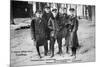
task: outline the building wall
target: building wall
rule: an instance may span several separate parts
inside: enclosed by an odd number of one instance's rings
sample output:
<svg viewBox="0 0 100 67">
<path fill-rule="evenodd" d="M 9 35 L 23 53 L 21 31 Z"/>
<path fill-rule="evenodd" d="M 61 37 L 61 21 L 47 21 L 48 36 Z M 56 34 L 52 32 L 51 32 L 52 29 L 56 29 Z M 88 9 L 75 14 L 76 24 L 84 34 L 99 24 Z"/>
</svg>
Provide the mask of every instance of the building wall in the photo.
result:
<svg viewBox="0 0 100 67">
<path fill-rule="evenodd" d="M 69 4 L 61 3 L 57 4 L 59 3 L 53 3 L 39 2 L 35 2 L 31 1 L 27 2 L 26 0 L 26 2 L 18 1 L 12 1 L 11 4 L 11 16 L 15 18 L 19 17 L 23 18 L 21 17 L 32 17 L 32 16 L 35 12 L 38 8 L 39 9 L 43 10 L 44 6 L 47 5 L 51 6 L 51 11 L 53 7 L 54 8 L 58 8 L 59 5 L 59 12 L 63 13 L 63 8 L 64 8 L 68 9 L 66 10 L 67 14 L 71 15 L 70 14 L 69 9 L 72 8 L 76 9 L 75 15 L 85 18 L 84 17 L 87 19 L 92 18 L 90 19 L 95 20 L 95 6 L 87 5 L 81 5 L 77 4 L 79 5 L 73 4 Z"/>
<path fill-rule="evenodd" d="M 81 5 L 77 5 L 77 16 L 81 16 L 82 18 L 83 14 L 83 6 Z"/>
<path fill-rule="evenodd" d="M 92 20 L 95 21 L 95 6 L 93 6 L 92 9 Z"/>
<path fill-rule="evenodd" d="M 32 3 L 33 7 L 33 13 L 35 13 L 36 9 L 36 2 L 34 2 Z"/>
<path fill-rule="evenodd" d="M 25 2 L 21 1 L 11 1 L 11 16 L 14 18 L 21 18 L 30 17 L 32 15 L 29 13 L 33 12 L 30 10 L 32 9 L 32 5 L 28 4 L 28 2 L 26 0 Z"/>
</svg>

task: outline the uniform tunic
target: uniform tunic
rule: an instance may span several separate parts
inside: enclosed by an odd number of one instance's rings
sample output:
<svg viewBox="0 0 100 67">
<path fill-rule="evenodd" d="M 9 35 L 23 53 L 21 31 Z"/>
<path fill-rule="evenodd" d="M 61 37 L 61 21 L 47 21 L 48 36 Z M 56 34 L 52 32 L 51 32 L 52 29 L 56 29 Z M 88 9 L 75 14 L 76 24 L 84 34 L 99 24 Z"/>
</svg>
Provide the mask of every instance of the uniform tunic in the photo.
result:
<svg viewBox="0 0 100 67">
<path fill-rule="evenodd" d="M 50 30 L 50 37 L 52 37 L 56 38 L 57 37 L 57 33 L 58 33 L 60 27 L 59 26 L 59 18 L 57 17 L 54 18 L 53 16 L 51 17 L 50 18 L 48 22 L 48 26 Z"/>
</svg>

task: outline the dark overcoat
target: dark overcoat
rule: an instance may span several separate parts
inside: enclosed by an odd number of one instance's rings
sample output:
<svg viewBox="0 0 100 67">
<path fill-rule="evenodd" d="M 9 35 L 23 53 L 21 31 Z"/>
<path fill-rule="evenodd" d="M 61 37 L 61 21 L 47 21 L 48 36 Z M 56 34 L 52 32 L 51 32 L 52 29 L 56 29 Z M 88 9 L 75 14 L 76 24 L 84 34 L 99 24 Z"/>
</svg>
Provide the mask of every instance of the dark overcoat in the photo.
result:
<svg viewBox="0 0 100 67">
<path fill-rule="evenodd" d="M 46 23 L 44 19 L 42 18 L 35 18 L 37 19 L 33 19 L 31 23 L 31 33 L 32 31 L 31 35 L 32 33 L 32 38 L 35 39 L 35 40 L 41 42 L 39 43 L 45 42 L 42 40 L 46 40 L 46 36 L 47 38 L 46 34 L 46 30 L 45 26 L 46 28 L 45 24 L 46 26 L 45 22 Z"/>
<path fill-rule="evenodd" d="M 48 27 L 48 21 L 50 18 L 52 14 L 51 12 L 47 13 L 46 14 L 45 10 L 42 17 L 44 18 L 46 26 L 46 32 L 48 41 L 50 38 L 50 29 Z"/>
<path fill-rule="evenodd" d="M 75 17 L 71 18 L 73 17 L 70 17 L 71 23 L 69 27 L 69 33 L 70 31 L 69 38 L 69 42 L 70 46 L 69 44 L 70 47 L 78 48 L 79 46 L 78 38 L 77 33 L 79 23 L 78 22 L 77 18 Z"/>
</svg>

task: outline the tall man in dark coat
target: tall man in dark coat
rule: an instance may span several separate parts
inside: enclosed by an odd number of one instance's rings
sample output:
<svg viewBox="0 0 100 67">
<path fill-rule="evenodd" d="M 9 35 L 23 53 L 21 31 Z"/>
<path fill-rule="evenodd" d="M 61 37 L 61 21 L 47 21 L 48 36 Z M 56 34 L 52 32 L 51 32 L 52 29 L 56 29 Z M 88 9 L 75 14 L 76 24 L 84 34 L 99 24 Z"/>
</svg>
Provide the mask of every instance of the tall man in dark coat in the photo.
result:
<svg viewBox="0 0 100 67">
<path fill-rule="evenodd" d="M 54 55 L 54 48 L 55 40 L 56 40 L 59 29 L 59 24 L 58 26 L 59 22 L 59 19 L 57 9 L 56 8 L 52 10 L 52 14 L 48 22 L 48 27 L 50 30 L 50 36 L 49 34 L 50 38 L 50 51 L 52 55 L 50 56 L 53 57 Z"/>
<path fill-rule="evenodd" d="M 73 55 L 76 56 L 76 51 L 79 46 L 77 33 L 78 27 L 79 25 L 77 17 L 75 14 L 75 10 L 76 9 L 72 8 L 70 10 L 71 16 L 70 14 L 69 19 L 71 22 L 69 28 L 69 33 L 70 31 L 69 38 L 69 47 L 71 48 L 72 52 L 72 57 Z"/>
<path fill-rule="evenodd" d="M 36 18 L 32 20 L 31 25 L 31 27 L 32 39 L 36 41 L 36 47 L 38 54 L 40 57 L 41 59 L 41 53 L 40 55 L 39 47 L 43 45 L 44 47 L 44 54 L 47 55 L 48 50 L 47 45 L 48 47 L 47 41 L 46 30 L 45 26 L 46 28 L 46 24 L 45 19 L 42 18 L 42 12 L 39 10 L 37 10 L 36 13 Z"/>
<path fill-rule="evenodd" d="M 42 16 L 44 20 L 45 18 L 46 29 L 47 41 L 47 43 L 49 39 L 50 41 L 50 29 L 48 27 L 48 21 L 52 14 L 50 10 L 50 6 L 45 6 L 44 9 L 43 16 Z M 49 43 L 47 46 L 47 50 L 49 45 Z"/>
<path fill-rule="evenodd" d="M 63 14 L 62 12 L 59 16 L 60 20 L 59 18 L 60 24 L 59 22 L 60 30 L 57 38 L 59 50 L 57 54 L 61 54 L 62 52 L 62 38 L 65 38 L 66 44 L 65 42 L 65 46 L 67 47 L 66 49 L 68 48 L 67 44 L 68 44 L 68 35 L 69 33 L 67 29 L 68 27 L 67 23 L 68 25 L 68 21 L 69 15 L 67 13 L 67 9 L 65 8 L 63 8 Z M 68 50 L 65 51 L 67 52 Z"/>
</svg>

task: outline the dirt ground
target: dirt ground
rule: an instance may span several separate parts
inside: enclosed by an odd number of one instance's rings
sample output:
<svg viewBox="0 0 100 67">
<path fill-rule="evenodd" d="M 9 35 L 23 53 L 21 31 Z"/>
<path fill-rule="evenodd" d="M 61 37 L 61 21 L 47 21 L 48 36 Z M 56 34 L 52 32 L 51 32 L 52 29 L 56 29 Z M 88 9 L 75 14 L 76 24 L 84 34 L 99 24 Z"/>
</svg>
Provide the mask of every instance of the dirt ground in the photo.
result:
<svg viewBox="0 0 100 67">
<path fill-rule="evenodd" d="M 12 28 L 10 29 L 11 33 L 11 37 L 10 39 L 11 43 L 10 41 L 11 47 L 11 66 L 13 67 L 23 65 L 21 66 L 26 65 L 27 65 L 48 64 L 63 63 L 67 63 L 74 62 L 72 63 L 81 62 L 94 62 L 95 60 L 95 22 L 92 22 L 84 19 L 80 19 L 82 20 L 79 20 L 79 26 L 78 33 L 79 43 L 81 47 L 78 51 L 77 49 L 77 54 L 76 59 L 75 59 L 68 54 L 65 53 L 66 49 L 65 50 L 64 42 L 65 42 L 63 38 L 62 42 L 63 40 L 63 54 L 61 55 L 56 54 L 56 53 L 58 50 L 57 46 L 58 47 L 57 43 L 55 43 L 55 56 L 52 58 L 49 57 L 51 56 L 44 56 L 43 47 L 42 45 L 40 48 L 41 53 L 43 57 L 41 60 L 39 57 L 38 57 L 36 49 L 34 43 L 35 42 L 31 40 L 30 29 L 25 29 L 15 30 L 15 28 Z"/>
</svg>

